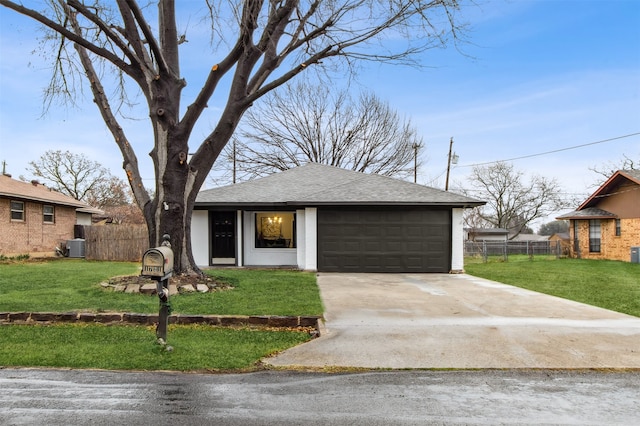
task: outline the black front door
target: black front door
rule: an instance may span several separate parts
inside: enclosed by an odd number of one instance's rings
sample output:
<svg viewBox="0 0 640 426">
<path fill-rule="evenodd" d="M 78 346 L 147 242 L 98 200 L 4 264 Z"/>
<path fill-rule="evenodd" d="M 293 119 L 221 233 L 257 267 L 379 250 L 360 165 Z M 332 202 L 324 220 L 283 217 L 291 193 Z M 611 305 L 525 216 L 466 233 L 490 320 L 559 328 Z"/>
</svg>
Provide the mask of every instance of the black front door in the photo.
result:
<svg viewBox="0 0 640 426">
<path fill-rule="evenodd" d="M 236 212 L 234 211 L 226 212 L 228 211 L 215 211 L 211 213 L 211 226 L 213 238 L 212 241 L 212 259 L 235 259 L 235 224 Z"/>
</svg>

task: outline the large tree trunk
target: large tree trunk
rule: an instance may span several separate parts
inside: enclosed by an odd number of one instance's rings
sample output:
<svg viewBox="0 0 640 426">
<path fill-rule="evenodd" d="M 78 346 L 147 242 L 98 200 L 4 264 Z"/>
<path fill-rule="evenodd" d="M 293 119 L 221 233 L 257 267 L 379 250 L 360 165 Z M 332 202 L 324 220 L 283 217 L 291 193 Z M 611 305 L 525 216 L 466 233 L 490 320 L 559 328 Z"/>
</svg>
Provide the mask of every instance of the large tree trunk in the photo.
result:
<svg viewBox="0 0 640 426">
<path fill-rule="evenodd" d="M 191 217 L 196 195 L 203 181 L 196 182 L 197 170 L 189 165 L 187 137 L 179 131 L 180 127 L 176 125 L 178 108 L 177 102 L 166 101 L 164 105 L 155 106 L 151 111 L 156 111 L 156 117 L 151 116 L 155 131 L 156 142 L 151 153 L 157 178 L 156 180 L 155 197 L 143 208 L 149 231 L 149 242 L 152 247 L 160 244 L 165 234 L 169 234 L 174 256 L 174 271 L 178 274 L 203 274 L 195 263 L 191 250 Z M 167 87 L 165 92 L 154 98 L 161 100 L 179 98 L 179 93 L 183 86 L 177 81 Z"/>
<path fill-rule="evenodd" d="M 145 216 L 148 228 L 150 247 L 159 246 L 164 234 L 169 234 L 171 243 L 171 247 L 174 253 L 174 273 L 179 274 L 203 274 L 196 264 L 191 252 L 191 213 L 193 209 L 193 202 L 186 199 L 184 185 L 181 184 L 180 179 L 175 179 L 165 186 L 164 201 L 155 200 L 149 204 L 149 208 L 145 210 Z"/>
</svg>

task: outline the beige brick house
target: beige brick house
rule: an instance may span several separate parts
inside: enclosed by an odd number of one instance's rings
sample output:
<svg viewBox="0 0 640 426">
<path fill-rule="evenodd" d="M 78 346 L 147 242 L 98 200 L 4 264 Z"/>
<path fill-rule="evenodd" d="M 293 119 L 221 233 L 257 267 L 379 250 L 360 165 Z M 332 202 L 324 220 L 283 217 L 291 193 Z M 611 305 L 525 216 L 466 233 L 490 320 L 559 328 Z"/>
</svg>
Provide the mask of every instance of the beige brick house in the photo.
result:
<svg viewBox="0 0 640 426">
<path fill-rule="evenodd" d="M 631 261 L 631 247 L 640 247 L 640 170 L 620 170 L 615 173 L 573 212 L 561 216 L 556 219 L 571 221 L 569 228 L 571 245 L 570 252 L 573 257 L 596 259 L 605 259 L 627 261 Z"/>
<path fill-rule="evenodd" d="M 12 179 L 9 175 L 0 175 L 0 237 L 0 255 L 9 256 L 28 254 L 35 256 L 45 256 L 54 255 L 56 247 L 69 240 L 74 238 L 74 224 L 91 224 L 91 214 L 101 212 L 73 198 L 52 190 L 35 181 L 29 182 L 24 182 Z"/>
</svg>

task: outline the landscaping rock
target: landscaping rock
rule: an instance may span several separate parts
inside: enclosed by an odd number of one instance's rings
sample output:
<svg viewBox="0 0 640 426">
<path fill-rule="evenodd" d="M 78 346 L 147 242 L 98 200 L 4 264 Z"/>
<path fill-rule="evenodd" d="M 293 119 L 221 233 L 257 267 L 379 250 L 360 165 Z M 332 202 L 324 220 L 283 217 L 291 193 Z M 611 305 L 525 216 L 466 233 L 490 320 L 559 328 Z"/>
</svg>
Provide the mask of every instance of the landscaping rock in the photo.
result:
<svg viewBox="0 0 640 426">
<path fill-rule="evenodd" d="M 157 289 L 157 285 L 154 283 L 152 284 L 145 284 L 140 287 L 140 293 L 147 294 L 155 294 Z"/>
<path fill-rule="evenodd" d="M 140 293 L 140 285 L 136 284 L 130 284 L 129 286 L 128 284 L 125 290 L 125 293 L 133 294 Z"/>
<path fill-rule="evenodd" d="M 189 284 L 188 285 L 184 285 L 179 287 L 179 291 L 182 292 L 186 292 L 191 293 L 196 291 L 196 290 L 193 285 Z"/>
</svg>

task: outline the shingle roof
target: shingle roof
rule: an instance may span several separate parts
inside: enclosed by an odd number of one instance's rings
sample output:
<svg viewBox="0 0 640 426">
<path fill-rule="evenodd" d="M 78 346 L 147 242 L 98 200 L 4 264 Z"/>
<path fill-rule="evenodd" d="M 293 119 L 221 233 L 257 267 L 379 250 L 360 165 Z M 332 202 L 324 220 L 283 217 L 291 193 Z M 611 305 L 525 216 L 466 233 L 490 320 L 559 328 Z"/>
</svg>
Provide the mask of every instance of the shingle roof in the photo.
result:
<svg viewBox="0 0 640 426">
<path fill-rule="evenodd" d="M 557 217 L 557 219 L 609 219 L 618 218 L 618 216 L 612 213 L 605 210 L 593 207 L 589 207 L 581 210 L 577 210 Z"/>
<path fill-rule="evenodd" d="M 384 176 L 357 172 L 315 163 L 308 164 L 247 182 L 201 191 L 196 198 L 196 206 L 231 205 L 435 205 L 469 207 L 481 205 L 486 202 L 457 194 Z"/>
<path fill-rule="evenodd" d="M 640 185 L 640 170 L 618 170 L 589 197 L 579 206 L 577 210 L 582 210 L 586 208 L 598 206 L 597 205 L 601 196 L 611 193 L 623 183 L 623 182 L 628 181 L 635 183 L 636 185 Z"/>
<path fill-rule="evenodd" d="M 621 169 L 620 174 L 624 175 L 631 180 L 635 180 L 636 183 L 640 184 L 640 170 L 632 170 L 628 169 L 630 170 L 622 170 Z"/>
<path fill-rule="evenodd" d="M 75 207 L 79 209 L 91 209 L 92 214 L 95 209 L 84 203 L 73 198 L 48 188 L 44 185 L 36 182 L 26 182 L 15 180 L 8 176 L 4 175 L 0 175 L 0 196 L 10 198 L 24 200 L 30 200 L 58 205 Z"/>
<path fill-rule="evenodd" d="M 509 233 L 509 230 L 504 228 L 464 228 L 464 230 L 470 233 L 492 234 L 501 235 L 501 234 L 505 234 L 505 235 Z"/>
</svg>

